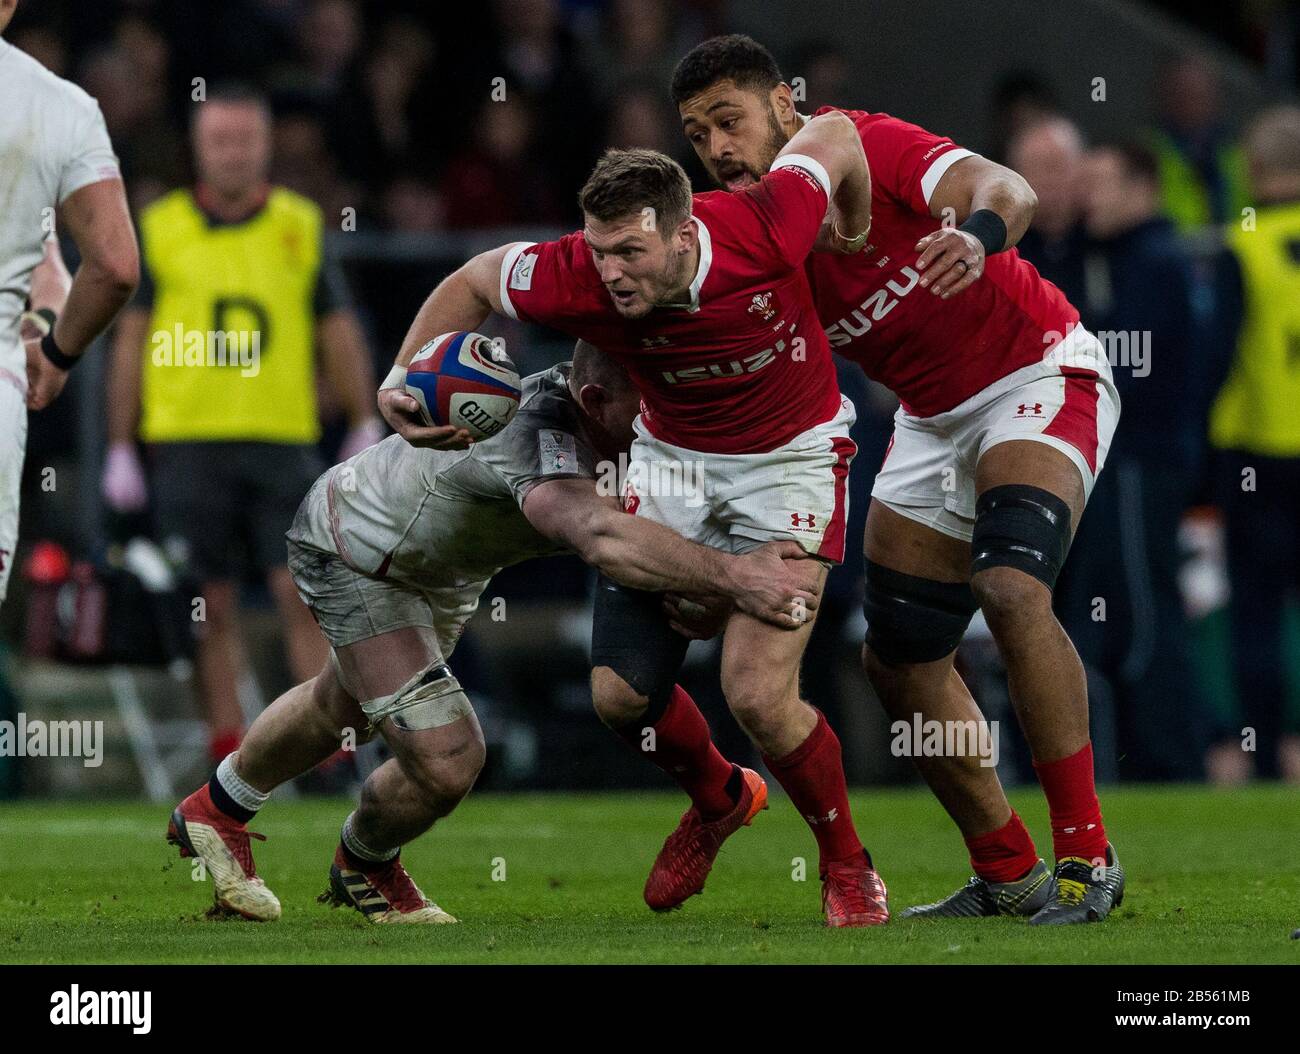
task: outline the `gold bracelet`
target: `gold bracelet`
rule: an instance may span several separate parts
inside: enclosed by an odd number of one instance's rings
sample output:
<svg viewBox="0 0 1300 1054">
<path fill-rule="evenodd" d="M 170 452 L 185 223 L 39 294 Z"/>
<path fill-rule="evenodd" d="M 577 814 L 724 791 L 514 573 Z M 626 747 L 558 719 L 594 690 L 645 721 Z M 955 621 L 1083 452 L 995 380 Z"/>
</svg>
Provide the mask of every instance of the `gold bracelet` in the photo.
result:
<svg viewBox="0 0 1300 1054">
<path fill-rule="evenodd" d="M 851 252 L 859 252 L 865 246 L 866 240 L 870 230 L 870 223 L 866 229 L 856 236 L 852 238 L 845 236 L 839 229 L 837 220 L 832 219 L 832 232 L 835 237 L 846 243 Z"/>
</svg>

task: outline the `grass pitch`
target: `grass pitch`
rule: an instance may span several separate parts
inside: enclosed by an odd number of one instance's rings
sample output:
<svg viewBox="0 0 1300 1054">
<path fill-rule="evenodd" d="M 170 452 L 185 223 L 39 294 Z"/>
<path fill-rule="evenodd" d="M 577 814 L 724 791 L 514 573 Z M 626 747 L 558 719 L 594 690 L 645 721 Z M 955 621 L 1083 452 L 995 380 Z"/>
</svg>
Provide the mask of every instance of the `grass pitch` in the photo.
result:
<svg viewBox="0 0 1300 1054">
<path fill-rule="evenodd" d="M 204 918 L 212 892 L 163 840 L 169 808 L 130 803 L 11 803 L 0 805 L 0 963 L 1300 963 L 1300 942 L 1288 939 L 1300 922 L 1300 798 L 1293 787 L 1260 787 L 1230 791 L 1190 788 L 1107 789 L 1101 794 L 1107 823 L 1130 879 L 1125 902 L 1106 924 L 1033 930 L 1019 920 L 899 921 L 866 930 L 830 931 L 822 927 L 814 842 L 783 797 L 725 846 L 703 896 L 662 917 L 646 910 L 639 895 L 652 859 L 685 804 L 673 794 L 472 796 L 451 818 L 404 851 L 404 861 L 425 892 L 463 921 L 455 927 L 371 927 L 358 914 L 318 904 L 347 802 L 333 799 L 272 802 L 253 825 L 270 839 L 253 845 L 260 872 L 284 903 L 284 917 L 272 925 Z M 893 911 L 947 894 L 968 877 L 963 845 L 945 815 L 924 791 L 855 792 L 854 815 L 890 889 Z M 1045 806 L 1034 789 L 1011 796 L 1044 851 L 1051 853 Z"/>
</svg>

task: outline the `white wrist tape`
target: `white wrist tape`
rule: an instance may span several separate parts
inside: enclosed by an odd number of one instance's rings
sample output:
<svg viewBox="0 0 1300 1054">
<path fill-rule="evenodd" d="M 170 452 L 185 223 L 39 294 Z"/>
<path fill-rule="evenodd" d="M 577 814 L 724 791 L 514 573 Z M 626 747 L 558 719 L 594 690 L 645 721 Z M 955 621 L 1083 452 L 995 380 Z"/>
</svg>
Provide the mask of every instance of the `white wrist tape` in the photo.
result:
<svg viewBox="0 0 1300 1054">
<path fill-rule="evenodd" d="M 380 386 L 380 390 L 395 388 L 404 389 L 406 385 L 407 368 L 399 365 L 394 365 Z"/>
<path fill-rule="evenodd" d="M 48 319 L 42 315 L 38 314 L 34 311 L 26 311 L 22 313 L 20 321 L 30 325 L 36 329 L 42 338 L 47 335 L 52 330 L 52 326 Z"/>
</svg>

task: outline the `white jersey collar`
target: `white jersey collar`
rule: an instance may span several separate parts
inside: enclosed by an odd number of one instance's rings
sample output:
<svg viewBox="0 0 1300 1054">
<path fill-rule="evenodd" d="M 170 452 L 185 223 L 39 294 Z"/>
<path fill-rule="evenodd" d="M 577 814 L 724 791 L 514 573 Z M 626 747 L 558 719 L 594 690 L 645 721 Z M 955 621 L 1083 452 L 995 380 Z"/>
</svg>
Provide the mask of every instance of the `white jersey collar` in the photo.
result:
<svg viewBox="0 0 1300 1054">
<path fill-rule="evenodd" d="M 697 227 L 700 251 L 696 275 L 690 286 L 690 304 L 688 310 L 693 313 L 698 311 L 700 306 L 700 290 L 710 271 L 712 262 L 712 254 L 711 236 L 706 225 L 698 216 L 693 216 Z"/>
</svg>

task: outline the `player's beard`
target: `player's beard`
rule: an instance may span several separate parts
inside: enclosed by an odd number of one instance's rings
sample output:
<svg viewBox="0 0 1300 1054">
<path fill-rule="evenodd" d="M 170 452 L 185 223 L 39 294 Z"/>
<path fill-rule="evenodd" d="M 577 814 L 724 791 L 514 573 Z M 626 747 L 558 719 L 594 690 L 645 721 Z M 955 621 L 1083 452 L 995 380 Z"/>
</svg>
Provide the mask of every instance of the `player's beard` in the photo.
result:
<svg viewBox="0 0 1300 1054">
<path fill-rule="evenodd" d="M 754 183 L 758 182 L 770 169 L 777 156 L 790 139 L 781 124 L 774 107 L 768 106 L 768 137 L 760 149 L 759 169 L 745 162 L 731 166 L 725 171 L 719 170 L 714 180 L 725 189 L 730 189 L 727 182 L 743 174 L 748 175 Z"/>
<path fill-rule="evenodd" d="M 781 124 L 774 107 L 769 104 L 768 110 L 769 128 L 769 137 L 765 148 L 764 173 L 768 171 L 779 153 L 791 139 Z"/>
</svg>

